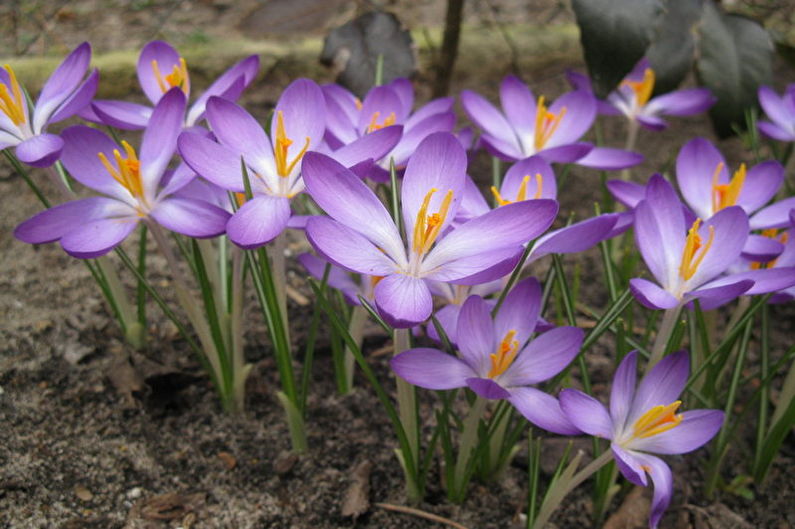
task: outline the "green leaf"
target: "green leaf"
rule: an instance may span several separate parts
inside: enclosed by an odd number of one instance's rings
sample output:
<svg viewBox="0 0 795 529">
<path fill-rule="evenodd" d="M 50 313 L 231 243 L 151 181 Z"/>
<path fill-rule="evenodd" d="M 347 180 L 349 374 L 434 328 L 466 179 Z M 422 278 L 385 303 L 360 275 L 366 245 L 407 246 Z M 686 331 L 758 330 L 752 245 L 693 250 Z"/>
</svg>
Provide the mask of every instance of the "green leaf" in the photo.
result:
<svg viewBox="0 0 795 529">
<path fill-rule="evenodd" d="M 665 4 L 665 12 L 660 21 L 655 38 L 646 52 L 646 56 L 655 74 L 655 82 L 654 93 L 659 94 L 670 92 L 678 87 L 690 70 L 695 58 L 695 33 L 697 25 L 702 15 L 704 0 L 667 0 Z"/>
<path fill-rule="evenodd" d="M 624 77 L 644 55 L 652 40 L 663 13 L 663 6 L 660 0 L 571 0 L 581 35 L 581 41 L 588 70 L 597 96 L 604 97 L 617 86 Z"/>
<path fill-rule="evenodd" d="M 706 2 L 699 31 L 700 42 L 698 48 L 697 71 L 701 84 L 711 89 L 718 101 L 709 111 L 717 134 L 721 137 L 727 137 L 733 134 L 732 124 L 743 126 L 745 121 L 745 108 L 756 106 L 758 86 L 771 83 L 773 45 L 770 36 L 764 28 L 752 20 L 738 15 L 726 14 L 712 2 Z"/>
</svg>

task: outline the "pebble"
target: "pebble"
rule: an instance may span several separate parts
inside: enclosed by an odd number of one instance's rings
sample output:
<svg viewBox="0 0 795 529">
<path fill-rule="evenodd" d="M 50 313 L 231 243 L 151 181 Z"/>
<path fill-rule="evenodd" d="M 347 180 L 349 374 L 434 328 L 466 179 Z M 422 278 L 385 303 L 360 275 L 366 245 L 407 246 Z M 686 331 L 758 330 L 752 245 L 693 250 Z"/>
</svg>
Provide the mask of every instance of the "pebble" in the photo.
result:
<svg viewBox="0 0 795 529">
<path fill-rule="evenodd" d="M 135 487 L 127 491 L 126 495 L 128 499 L 132 500 L 140 498 L 142 495 L 142 489 L 139 487 Z"/>
</svg>

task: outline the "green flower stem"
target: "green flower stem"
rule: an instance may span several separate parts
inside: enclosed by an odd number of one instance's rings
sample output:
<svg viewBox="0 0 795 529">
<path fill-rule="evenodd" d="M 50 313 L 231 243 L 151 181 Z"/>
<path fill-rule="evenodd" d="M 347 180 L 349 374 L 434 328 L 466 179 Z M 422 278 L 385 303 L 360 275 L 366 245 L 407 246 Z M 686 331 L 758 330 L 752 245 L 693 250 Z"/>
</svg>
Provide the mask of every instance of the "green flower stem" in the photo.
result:
<svg viewBox="0 0 795 529">
<path fill-rule="evenodd" d="M 628 120 L 626 143 L 623 150 L 630 151 L 634 150 L 639 129 L 639 125 L 637 121 L 633 119 Z M 631 178 L 631 172 L 629 168 L 622 170 L 621 175 L 622 180 L 629 181 Z"/>
<path fill-rule="evenodd" d="M 419 460 L 419 435 L 415 387 L 400 377 L 396 377 L 397 389 L 398 410 L 401 423 L 408 439 L 408 443 L 411 453 L 409 454 L 401 454 L 403 458 L 410 457 L 413 463 L 413 468 L 418 468 Z M 393 337 L 394 353 L 396 355 L 402 353 L 410 348 L 410 329 L 395 329 Z"/>
<path fill-rule="evenodd" d="M 365 308 L 360 305 L 353 306 L 353 308 L 348 328 L 349 333 L 358 345 L 362 343 L 364 328 L 367 321 L 368 313 Z M 349 393 L 353 387 L 355 362 L 355 358 L 351 349 L 346 344 L 344 352 L 344 372 L 347 384 L 347 392 Z"/>
<path fill-rule="evenodd" d="M 95 259 L 97 266 L 104 277 L 110 296 L 108 301 L 114 304 L 119 318 L 121 321 L 126 341 L 135 349 L 140 349 L 144 347 L 146 339 L 146 330 L 138 320 L 135 309 L 128 299 L 115 268 L 106 255 Z"/>
<path fill-rule="evenodd" d="M 229 322 L 231 344 L 233 376 L 233 396 L 236 410 L 242 411 L 245 407 L 245 383 L 252 366 L 245 363 L 244 350 L 243 319 L 243 262 L 242 249 L 232 245 L 231 250 L 232 265 L 231 274 L 231 301 L 230 324 Z M 222 285 L 226 283 L 222 275 Z"/>
<path fill-rule="evenodd" d="M 466 487 L 468 473 L 467 471 L 478 440 L 478 429 L 480 421 L 486 408 L 487 400 L 477 396 L 465 420 L 464 419 L 460 444 L 454 472 L 454 483 L 450 484 L 454 488 L 455 497 L 463 500 L 463 493 Z"/>
<path fill-rule="evenodd" d="M 681 306 L 677 306 L 665 311 L 662 322 L 656 336 L 649 360 L 646 366 L 647 373 L 663 358 L 667 345 L 676 326 L 678 321 L 678 317 L 681 310 Z"/>
<path fill-rule="evenodd" d="M 612 451 L 608 448 L 597 458 L 570 479 L 556 482 L 552 486 L 543 502 L 532 527 L 534 529 L 543 529 L 550 517 L 569 493 L 606 464 L 612 460 Z"/>
<path fill-rule="evenodd" d="M 286 231 L 283 231 L 273 242 L 273 246 L 272 251 L 268 252 L 272 262 L 273 278 L 277 298 L 282 319 L 282 323 L 286 339 L 287 344 L 290 344 L 290 331 L 288 317 L 286 289 L 287 285 L 286 266 L 285 251 L 287 247 Z"/>
</svg>

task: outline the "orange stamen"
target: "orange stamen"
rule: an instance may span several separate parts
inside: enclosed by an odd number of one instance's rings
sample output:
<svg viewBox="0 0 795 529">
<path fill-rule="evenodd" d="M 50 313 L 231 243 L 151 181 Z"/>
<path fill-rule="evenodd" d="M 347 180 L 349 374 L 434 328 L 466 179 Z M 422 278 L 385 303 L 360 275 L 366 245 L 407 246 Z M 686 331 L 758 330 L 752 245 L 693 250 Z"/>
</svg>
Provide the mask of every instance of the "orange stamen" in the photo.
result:
<svg viewBox="0 0 795 529">
<path fill-rule="evenodd" d="M 8 74 L 11 92 L 9 92 L 9 88 L 3 83 L 0 83 L 0 110 L 8 116 L 14 124 L 18 126 L 26 122 L 25 107 L 26 102 L 24 98 L 19 84 L 12 68 L 6 64 L 4 68 Z"/>
<path fill-rule="evenodd" d="M 175 64 L 169 74 L 163 76 L 160 71 L 159 66 L 156 60 L 151 60 L 151 64 L 157 84 L 163 93 L 174 87 L 180 87 L 185 94 L 189 94 L 190 87 L 189 78 L 186 62 L 184 58 L 180 57 L 179 64 Z"/>
<path fill-rule="evenodd" d="M 677 415 L 676 412 L 681 405 L 681 401 L 676 401 L 668 405 L 661 405 L 653 407 L 643 414 L 635 423 L 633 429 L 633 438 L 646 438 L 654 436 L 669 430 L 679 425 L 682 420 L 682 415 Z"/>
<path fill-rule="evenodd" d="M 544 102 L 544 96 L 540 96 L 537 103 L 535 128 L 534 135 L 534 146 L 536 151 L 540 151 L 552 137 L 559 126 L 567 111 L 566 107 L 561 108 L 560 112 L 556 114 L 552 112 L 549 112 Z"/>
<path fill-rule="evenodd" d="M 779 241 L 783 246 L 788 242 L 789 236 L 789 232 L 787 231 L 783 232 L 779 238 L 778 236 L 779 230 L 775 228 L 762 230 L 761 235 L 768 238 L 775 239 L 777 236 Z M 752 262 L 750 266 L 754 270 L 769 268 L 774 268 L 778 258 L 768 262 Z"/>
<path fill-rule="evenodd" d="M 679 268 L 680 275 L 683 279 L 688 280 L 694 275 L 710 248 L 714 240 L 714 227 L 709 225 L 709 237 L 707 243 L 702 246 L 702 240 L 698 232 L 701 223 L 701 219 L 697 219 L 689 229 Z"/>
<path fill-rule="evenodd" d="M 127 157 L 122 156 L 118 149 L 114 149 L 113 154 L 116 165 L 114 167 L 103 152 L 98 153 L 98 157 L 105 168 L 112 177 L 135 197 L 139 198 L 143 198 L 143 189 L 140 171 L 140 162 L 133 147 L 127 141 L 122 141 L 122 145 Z"/>
<path fill-rule="evenodd" d="M 630 87 L 635 93 L 637 105 L 640 107 L 644 106 L 649 100 L 653 91 L 655 80 L 655 76 L 654 72 L 651 68 L 647 68 L 644 72 L 643 80 L 639 81 L 623 81 L 622 85 Z"/>
<path fill-rule="evenodd" d="M 438 190 L 435 188 L 431 188 L 425 197 L 416 217 L 413 235 L 413 248 L 416 253 L 422 255 L 428 252 L 438 236 L 446 218 L 453 198 L 453 190 L 448 190 L 437 213 L 428 214 L 428 208 L 432 195 Z"/>
<path fill-rule="evenodd" d="M 527 189 L 530 179 L 530 175 L 525 175 L 517 191 L 516 201 L 504 199 L 497 188 L 492 185 L 490 189 L 499 207 L 516 202 L 527 200 Z M 532 199 L 540 199 L 543 188 L 543 176 L 538 172 L 535 176 L 536 184 L 536 191 Z"/>
<path fill-rule="evenodd" d="M 307 151 L 311 141 L 311 137 L 306 137 L 304 146 L 292 161 L 288 163 L 288 153 L 289 147 L 294 143 L 291 139 L 287 137 L 284 121 L 283 111 L 277 111 L 277 118 L 276 143 L 274 148 L 274 152 L 277 174 L 282 177 L 288 177 L 291 173 L 296 165 Z"/>
<path fill-rule="evenodd" d="M 736 204 L 743 187 L 747 173 L 745 163 L 741 164 L 740 168 L 736 171 L 733 177 L 728 184 L 719 184 L 719 175 L 723 168 L 723 164 L 721 161 L 716 168 L 713 174 L 712 187 L 712 202 L 713 214 L 725 208 Z"/>
<path fill-rule="evenodd" d="M 491 363 L 491 369 L 487 376 L 490 378 L 494 378 L 505 372 L 512 364 L 518 353 L 519 343 L 515 338 L 517 330 L 509 330 L 506 334 L 499 346 L 496 353 L 490 355 Z"/>
<path fill-rule="evenodd" d="M 367 132 L 370 133 L 388 126 L 394 125 L 396 121 L 396 114 L 392 112 L 384 119 L 383 123 L 379 124 L 378 119 L 380 115 L 380 112 L 374 112 L 371 118 L 370 124 L 368 126 Z"/>
</svg>

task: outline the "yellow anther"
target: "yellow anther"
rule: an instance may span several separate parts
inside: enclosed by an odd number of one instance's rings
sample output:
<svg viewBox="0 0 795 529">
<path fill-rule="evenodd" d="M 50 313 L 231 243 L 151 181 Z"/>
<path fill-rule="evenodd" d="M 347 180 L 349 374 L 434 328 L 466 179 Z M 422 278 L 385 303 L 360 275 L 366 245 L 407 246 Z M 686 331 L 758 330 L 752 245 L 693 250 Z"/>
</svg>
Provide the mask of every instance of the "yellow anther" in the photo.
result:
<svg viewBox="0 0 795 529">
<path fill-rule="evenodd" d="M 371 289 L 372 288 L 374 289 L 377 285 L 385 276 L 370 276 Z"/>
<path fill-rule="evenodd" d="M 446 219 L 453 196 L 453 190 L 447 191 L 438 212 L 430 214 L 428 214 L 428 209 L 432 195 L 438 190 L 435 188 L 431 188 L 426 195 L 417 214 L 413 235 L 413 249 L 417 254 L 422 255 L 428 252 L 437 238 Z"/>
<path fill-rule="evenodd" d="M 681 401 L 676 401 L 668 405 L 661 405 L 653 407 L 644 413 L 635 423 L 633 429 L 633 438 L 646 438 L 654 436 L 669 430 L 679 425 L 682 420 L 682 415 L 677 415 L 676 412 L 681 405 Z"/>
<path fill-rule="evenodd" d="M 779 236 L 779 229 L 774 228 L 762 230 L 761 235 L 767 238 L 774 239 L 778 238 L 778 241 L 783 245 L 787 244 L 789 237 L 789 232 L 785 231 Z M 774 268 L 778 258 L 768 262 L 751 262 L 750 268 L 755 270 L 767 268 Z"/>
<path fill-rule="evenodd" d="M 373 112 L 370 123 L 368 126 L 367 132 L 370 133 L 388 126 L 394 125 L 396 121 L 396 114 L 392 112 L 384 119 L 383 123 L 379 124 L 378 119 L 380 116 L 380 112 Z"/>
<path fill-rule="evenodd" d="M 164 76 L 161 73 L 157 61 L 153 59 L 151 65 L 157 82 L 159 87 L 163 93 L 174 87 L 180 87 L 187 96 L 190 90 L 189 76 L 185 59 L 180 56 L 179 63 L 174 65 L 171 72 Z"/>
<path fill-rule="evenodd" d="M 9 117 L 14 124 L 18 126 L 26 122 L 25 109 L 26 102 L 24 98 L 19 84 L 12 68 L 7 63 L 4 67 L 9 77 L 10 90 L 4 83 L 0 83 L 0 110 Z"/>
<path fill-rule="evenodd" d="M 311 137 L 306 137 L 304 146 L 292 161 L 288 163 L 288 153 L 289 147 L 294 143 L 291 139 L 287 137 L 284 121 L 283 111 L 277 111 L 276 143 L 274 150 L 274 154 L 277 172 L 278 175 L 285 178 L 289 176 L 296 165 L 307 151 L 311 141 Z"/>
<path fill-rule="evenodd" d="M 357 110 L 361 111 L 363 107 L 362 101 L 357 97 L 355 99 L 354 97 L 354 102 L 357 109 Z"/>
<path fill-rule="evenodd" d="M 714 240 L 714 233 L 715 231 L 713 226 L 709 226 L 709 237 L 707 243 L 702 246 L 702 239 L 698 233 L 701 223 L 701 219 L 697 219 L 689 229 L 679 269 L 680 275 L 683 279 L 688 280 L 694 275 L 710 248 Z"/>
<path fill-rule="evenodd" d="M 721 161 L 716 168 L 713 174 L 712 187 L 712 202 L 713 214 L 725 208 L 736 204 L 743 187 L 747 173 L 745 163 L 741 164 L 739 169 L 737 170 L 728 184 L 719 184 L 719 176 L 724 166 Z"/>
<path fill-rule="evenodd" d="M 492 185 L 490 189 L 499 207 L 516 202 L 527 200 L 527 189 L 531 176 L 529 175 L 525 175 L 517 191 L 516 200 L 512 201 L 503 198 L 497 188 Z M 543 188 L 543 176 L 539 173 L 535 174 L 536 186 L 536 191 L 532 199 L 539 199 L 541 196 Z"/>
<path fill-rule="evenodd" d="M 545 102 L 544 96 L 540 96 L 537 103 L 534 136 L 534 146 L 536 151 L 543 149 L 546 144 L 554 134 L 566 114 L 566 107 L 561 108 L 560 112 L 556 114 L 547 110 Z"/>
<path fill-rule="evenodd" d="M 98 157 L 105 168 L 112 177 L 135 197 L 139 198 L 143 197 L 143 187 L 140 172 L 140 162 L 137 157 L 135 150 L 128 142 L 122 140 L 122 146 L 125 152 L 126 157 L 123 157 L 118 149 L 114 149 L 113 154 L 116 166 L 114 167 L 103 152 L 98 153 Z"/>
<path fill-rule="evenodd" d="M 505 372 L 512 364 L 518 353 L 519 343 L 515 338 L 517 330 L 509 330 L 499 345 L 496 353 L 490 355 L 491 363 L 491 368 L 488 374 L 488 378 L 494 378 Z"/>
<path fill-rule="evenodd" d="M 644 71 L 644 75 L 642 81 L 623 81 L 622 86 L 629 86 L 634 91 L 636 98 L 637 106 L 641 107 L 645 105 L 649 100 L 653 91 L 655 82 L 655 76 L 654 71 L 650 68 L 646 68 Z"/>
</svg>

